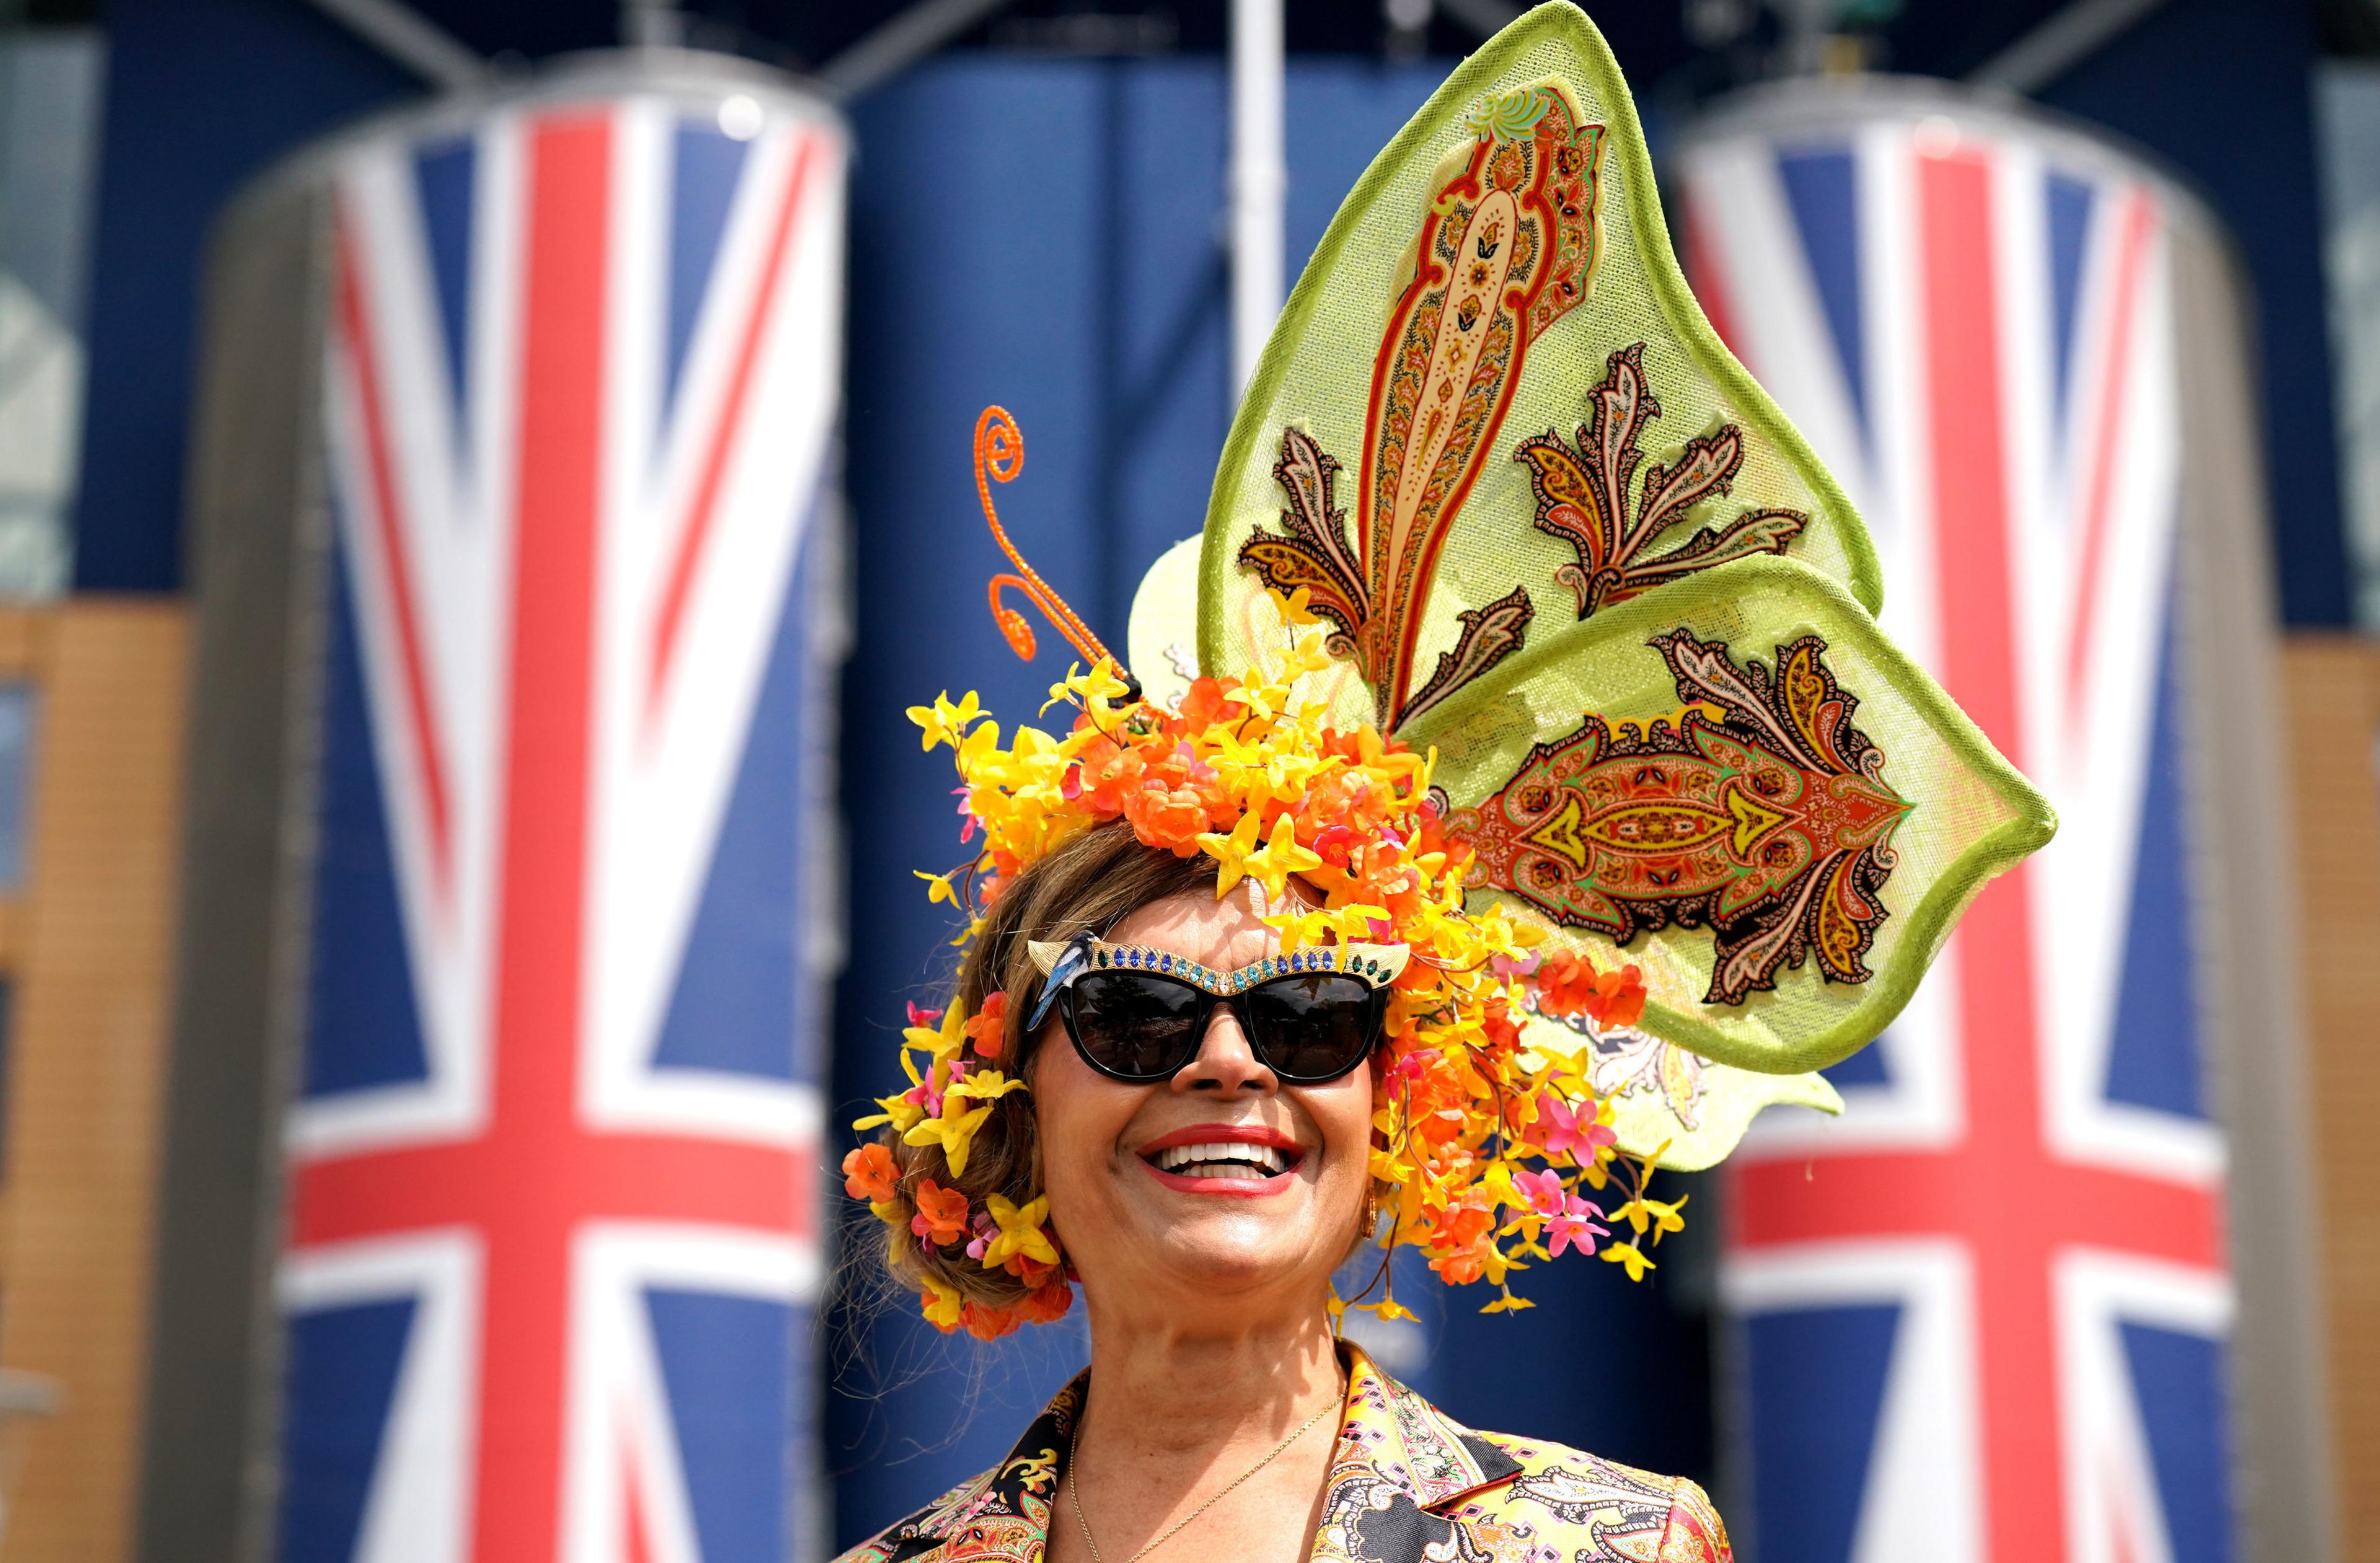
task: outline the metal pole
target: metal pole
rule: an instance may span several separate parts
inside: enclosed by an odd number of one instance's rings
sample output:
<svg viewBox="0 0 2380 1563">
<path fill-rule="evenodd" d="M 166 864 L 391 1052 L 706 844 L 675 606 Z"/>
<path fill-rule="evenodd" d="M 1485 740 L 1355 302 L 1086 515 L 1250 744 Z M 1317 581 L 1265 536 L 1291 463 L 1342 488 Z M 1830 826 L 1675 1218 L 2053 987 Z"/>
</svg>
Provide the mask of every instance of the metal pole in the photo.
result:
<svg viewBox="0 0 2380 1563">
<path fill-rule="evenodd" d="M 1231 18 L 1231 100 L 1232 370 L 1234 398 L 1245 390 L 1281 308 L 1284 297 L 1283 224 L 1286 176 L 1283 148 L 1283 27 L 1281 0 L 1232 0 Z"/>
<path fill-rule="evenodd" d="M 2164 4 L 2166 0 L 2077 0 L 2051 15 L 1972 72 L 1968 78 L 1973 83 L 2028 94 L 2036 93 Z"/>
<path fill-rule="evenodd" d="M 465 91 L 486 84 L 495 75 L 488 61 L 399 0 L 311 0 L 312 4 L 427 81 L 449 91 Z"/>
<path fill-rule="evenodd" d="M 920 0 L 829 59 L 818 74 L 819 83 L 832 100 L 841 103 L 857 98 L 932 55 L 978 24 L 1005 8 L 1012 0 Z"/>
</svg>

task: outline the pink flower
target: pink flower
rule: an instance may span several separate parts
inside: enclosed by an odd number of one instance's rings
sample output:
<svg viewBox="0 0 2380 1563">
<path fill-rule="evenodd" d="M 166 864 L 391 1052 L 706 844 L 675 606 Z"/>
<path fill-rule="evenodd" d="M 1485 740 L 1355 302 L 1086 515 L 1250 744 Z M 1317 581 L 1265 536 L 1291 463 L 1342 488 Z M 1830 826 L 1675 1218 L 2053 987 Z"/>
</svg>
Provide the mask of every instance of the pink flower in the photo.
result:
<svg viewBox="0 0 2380 1563">
<path fill-rule="evenodd" d="M 970 1258 L 980 1262 L 990 1242 L 999 1237 L 999 1228 L 987 1212 L 978 1211 L 974 1215 L 973 1226 L 974 1235 L 968 1243 L 965 1252 Z"/>
<path fill-rule="evenodd" d="M 1384 1084 L 1391 1086 L 1399 1083 L 1417 1080 L 1424 1076 L 1439 1057 L 1439 1050 L 1433 1048 L 1415 1048 L 1395 1059 L 1384 1076 Z"/>
<path fill-rule="evenodd" d="M 1551 1091 L 1543 1091 L 1537 1099 L 1540 1143 L 1548 1155 L 1570 1154 L 1580 1167 L 1593 1164 L 1597 1146 L 1614 1145 L 1617 1136 L 1611 1129 L 1597 1122 L 1593 1105 L 1573 1108 Z"/>
<path fill-rule="evenodd" d="M 969 788 L 963 786 L 952 790 L 960 800 L 956 811 L 965 820 L 960 840 L 964 843 L 970 842 L 977 828 L 978 820 L 972 814 L 968 805 Z"/>
<path fill-rule="evenodd" d="M 1579 1196 L 1569 1195 L 1560 1212 L 1548 1212 L 1551 1236 L 1549 1253 L 1558 1258 L 1568 1247 L 1576 1247 L 1584 1255 L 1595 1253 L 1594 1237 L 1607 1235 L 1607 1230 L 1593 1223 L 1589 1218 L 1602 1214 L 1598 1206 Z"/>
<path fill-rule="evenodd" d="M 1512 1180 L 1514 1186 L 1527 1199 L 1530 1208 L 1540 1216 L 1559 1218 L 1564 1215 L 1566 1192 L 1558 1172 L 1550 1168 L 1536 1172 L 1522 1171 L 1513 1173 Z"/>
<path fill-rule="evenodd" d="M 912 1000 L 905 1007 L 910 1026 L 930 1030 L 939 1026 L 943 1011 L 923 1009 Z"/>
<path fill-rule="evenodd" d="M 1502 955 L 1493 956 L 1488 963 L 1491 971 L 1496 976 L 1511 979 L 1529 976 L 1536 972 L 1540 960 L 1534 952 L 1518 959 Z"/>
</svg>

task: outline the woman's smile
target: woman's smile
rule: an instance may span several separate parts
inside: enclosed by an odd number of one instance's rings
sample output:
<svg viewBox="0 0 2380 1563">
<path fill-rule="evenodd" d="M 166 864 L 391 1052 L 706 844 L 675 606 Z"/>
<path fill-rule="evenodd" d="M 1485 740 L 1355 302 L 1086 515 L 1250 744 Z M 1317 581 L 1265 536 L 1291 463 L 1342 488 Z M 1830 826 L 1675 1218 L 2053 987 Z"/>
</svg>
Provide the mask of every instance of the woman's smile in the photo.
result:
<svg viewBox="0 0 2380 1563">
<path fill-rule="evenodd" d="M 1260 1124 L 1211 1122 L 1188 1125 L 1146 1144 L 1136 1156 L 1161 1185 L 1175 1192 L 1195 1195 L 1260 1196 L 1287 1192 L 1308 1152 L 1287 1133 Z"/>
</svg>

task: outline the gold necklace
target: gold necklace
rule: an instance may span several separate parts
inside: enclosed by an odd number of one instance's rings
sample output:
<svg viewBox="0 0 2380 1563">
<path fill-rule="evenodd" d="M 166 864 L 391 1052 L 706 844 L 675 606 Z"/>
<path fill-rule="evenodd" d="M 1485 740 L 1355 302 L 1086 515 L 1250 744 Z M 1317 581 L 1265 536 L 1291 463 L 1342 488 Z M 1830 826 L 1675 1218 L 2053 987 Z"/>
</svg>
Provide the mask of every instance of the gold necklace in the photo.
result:
<svg viewBox="0 0 2380 1563">
<path fill-rule="evenodd" d="M 1308 1419 L 1249 1469 L 1126 1559 L 1126 1563 L 1135 1563 L 1171 1538 L 1220 1500 L 1261 1471 L 1330 1412 L 1341 1409 L 1344 1399 L 1329 1403 Z M 1092 1563 L 1104 1563 L 1081 1507 L 1075 1473 L 1075 1448 L 1071 1448 L 1066 1481 L 1069 1498 L 1084 1541 L 1091 1556 Z"/>
</svg>

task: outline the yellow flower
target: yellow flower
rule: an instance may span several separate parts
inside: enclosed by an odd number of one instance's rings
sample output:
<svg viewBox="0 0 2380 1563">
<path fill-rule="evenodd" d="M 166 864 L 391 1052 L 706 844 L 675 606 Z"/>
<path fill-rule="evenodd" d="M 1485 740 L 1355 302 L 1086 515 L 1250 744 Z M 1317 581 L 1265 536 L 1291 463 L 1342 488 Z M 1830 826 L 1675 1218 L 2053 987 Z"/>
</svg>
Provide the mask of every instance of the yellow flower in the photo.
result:
<svg viewBox="0 0 2380 1563">
<path fill-rule="evenodd" d="M 998 1069 L 987 1069 L 978 1072 L 971 1072 L 956 1084 L 951 1086 L 946 1096 L 959 1096 L 984 1102 L 991 1101 L 1014 1092 L 1028 1090 L 1027 1083 L 1021 1079 L 1005 1077 Z"/>
<path fill-rule="evenodd" d="M 1641 1281 L 1645 1272 L 1658 1266 L 1632 1243 L 1623 1242 L 1605 1245 L 1600 1252 L 1604 1260 L 1622 1264 L 1632 1281 Z"/>
<path fill-rule="evenodd" d="M 986 1208 L 1000 1230 L 986 1246 L 982 1263 L 987 1269 L 999 1269 L 1012 1255 L 1020 1254 L 1050 1266 L 1058 1263 L 1058 1254 L 1041 1229 L 1049 1210 L 1046 1195 L 1029 1202 L 1020 1209 L 997 1193 L 987 1197 Z"/>
<path fill-rule="evenodd" d="M 1268 592 L 1286 624 L 1293 626 L 1304 626 L 1318 624 L 1318 616 L 1309 609 L 1310 588 L 1301 586 L 1286 597 L 1276 588 L 1268 587 Z"/>
<path fill-rule="evenodd" d="M 1250 873 L 1249 859 L 1261 854 L 1257 845 L 1261 823 L 1256 811 L 1252 810 L 1245 815 L 1228 836 L 1211 832 L 1202 833 L 1196 839 L 1202 851 L 1218 863 L 1218 899 L 1228 893 L 1240 880 Z"/>
<path fill-rule="evenodd" d="M 1241 874 L 1257 878 L 1264 887 L 1269 900 L 1278 900 L 1285 894 L 1288 878 L 1319 868 L 1323 862 L 1319 855 L 1295 843 L 1293 821 L 1286 813 L 1278 817 L 1265 850 L 1245 856 Z M 1245 825 L 1253 814 L 1242 821 Z M 1200 837 L 1202 846 L 1208 838 Z"/>
<path fill-rule="evenodd" d="M 939 744 L 955 741 L 982 714 L 976 692 L 970 691 L 954 705 L 944 691 L 930 707 L 919 706 L 907 708 L 905 715 L 921 728 L 921 751 L 929 751 Z"/>
<path fill-rule="evenodd" d="M 922 1118 L 902 1134 L 905 1143 L 916 1145 L 941 1145 L 953 1177 L 963 1174 L 973 1136 L 992 1109 L 987 1105 L 968 1109 L 965 1106 L 965 1099 L 955 1086 L 944 1095 L 940 1117 Z"/>
<path fill-rule="evenodd" d="M 943 1012 L 938 1025 L 931 1027 L 913 1024 L 903 1029 L 904 1048 L 926 1053 L 938 1060 L 947 1060 L 963 1055 L 966 1039 L 965 1028 L 966 1017 L 961 1006 L 954 1001 Z"/>
<path fill-rule="evenodd" d="M 929 904 L 947 903 L 956 906 L 961 904 L 960 895 L 953 884 L 951 875 L 947 873 L 940 875 L 930 874 L 921 870 L 913 870 L 913 875 L 928 883 Z"/>
<path fill-rule="evenodd" d="M 922 1108 L 900 1096 L 877 1098 L 884 1111 L 855 1120 L 852 1127 L 856 1131 L 864 1132 L 888 1123 L 904 1135 L 924 1116 Z"/>
<path fill-rule="evenodd" d="M 1658 1244 L 1665 1234 L 1682 1230 L 1684 1225 L 1680 1210 L 1691 1196 L 1689 1193 L 1671 1203 L 1639 1196 L 1623 1206 L 1618 1214 L 1625 1218 L 1633 1230 L 1640 1235 L 1645 1231 L 1649 1221 L 1654 1243 Z"/>
<path fill-rule="evenodd" d="M 955 1329 L 961 1322 L 965 1302 L 956 1289 L 934 1278 L 927 1277 L 924 1281 L 926 1290 L 921 1295 L 922 1311 L 927 1320 L 944 1332 Z"/>
<path fill-rule="evenodd" d="M 1281 953 L 1291 954 L 1308 945 L 1318 945 L 1323 942 L 1324 936 L 1337 926 L 1334 915 L 1325 909 L 1304 914 L 1290 913 L 1266 916 L 1260 920 L 1281 932 Z"/>
</svg>

